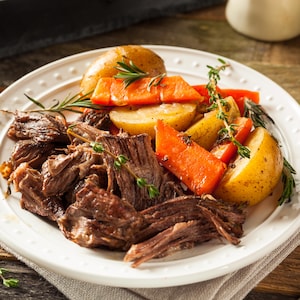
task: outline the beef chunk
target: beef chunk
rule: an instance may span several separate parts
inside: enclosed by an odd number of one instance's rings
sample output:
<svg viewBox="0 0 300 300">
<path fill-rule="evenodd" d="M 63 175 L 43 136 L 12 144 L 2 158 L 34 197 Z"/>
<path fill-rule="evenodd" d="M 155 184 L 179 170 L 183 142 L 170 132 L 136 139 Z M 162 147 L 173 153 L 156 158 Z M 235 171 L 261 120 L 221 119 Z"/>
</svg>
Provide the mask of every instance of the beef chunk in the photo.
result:
<svg viewBox="0 0 300 300">
<path fill-rule="evenodd" d="M 48 114 L 32 113 L 17 113 L 13 122 L 8 131 L 7 136 L 15 140 L 21 140 L 28 139 L 32 140 L 36 142 L 51 143 L 66 144 L 69 140 L 66 133 L 66 126 L 61 119 Z"/>
<path fill-rule="evenodd" d="M 125 261 L 133 261 L 133 267 L 137 267 L 142 263 L 152 258 L 165 256 L 180 249 L 192 247 L 200 243 L 216 238 L 222 237 L 234 245 L 238 244 L 243 233 L 242 225 L 245 221 L 246 215 L 245 210 L 246 204 L 239 207 L 237 205 L 215 200 L 210 196 L 183 196 L 165 202 L 149 208 L 141 212 L 145 219 L 149 224 L 146 228 L 140 231 L 137 238 L 140 242 L 131 246 L 124 258 Z"/>
<path fill-rule="evenodd" d="M 152 147 L 150 138 L 147 134 L 142 134 L 134 136 L 129 136 L 126 134 L 120 134 L 118 135 L 103 135 L 98 137 L 97 141 L 104 145 L 104 147 L 117 156 L 124 155 L 128 160 L 127 164 L 134 174 L 141 178 L 144 178 L 148 184 L 152 184 L 157 187 L 160 193 L 157 197 L 150 198 L 147 188 L 140 188 L 136 183 L 136 179 L 124 168 L 117 169 L 114 165 L 115 159 L 103 152 L 104 161 L 107 165 L 108 183 L 108 190 L 129 201 L 138 211 L 162 202 L 167 198 L 174 197 L 180 194 L 183 194 L 180 185 L 175 183 L 174 179 L 170 173 L 166 173 L 163 168 L 159 165 Z"/>
<path fill-rule="evenodd" d="M 34 169 L 39 169 L 45 160 L 47 160 L 48 156 L 55 153 L 55 144 L 49 143 L 36 142 L 31 140 L 19 140 L 16 144 L 10 158 L 14 169 L 16 169 L 21 163 L 26 162 Z"/>
<path fill-rule="evenodd" d="M 79 122 L 83 122 L 97 129 L 109 131 L 111 125 L 111 121 L 109 115 L 106 110 L 102 111 L 100 110 L 86 109 L 80 116 L 78 119 Z"/>
<path fill-rule="evenodd" d="M 137 232 L 146 225 L 144 219 L 126 200 L 121 199 L 117 196 L 110 193 L 103 189 L 99 188 L 95 179 L 96 175 L 91 175 L 85 182 L 84 186 L 77 192 L 75 202 L 67 208 L 66 212 L 58 221 L 59 227 L 66 237 L 79 245 L 90 248 L 95 247 L 105 246 L 111 249 L 115 249 L 126 250 L 135 240 Z"/>
<path fill-rule="evenodd" d="M 42 190 L 46 197 L 57 195 L 61 195 L 66 192 L 79 181 L 84 178 L 89 174 L 91 169 L 94 164 L 101 164 L 101 157 L 89 147 L 84 145 L 78 145 L 68 147 L 69 153 L 50 156 L 45 162 L 42 167 L 41 173 L 43 177 L 43 183 Z"/>
<path fill-rule="evenodd" d="M 63 214 L 65 209 L 62 201 L 60 197 L 56 196 L 50 197 L 45 197 L 42 191 L 42 182 L 43 178 L 41 174 L 36 170 L 32 169 L 29 164 L 24 162 L 13 172 L 13 179 L 16 191 L 18 191 L 22 194 L 20 202 L 21 207 L 33 213 L 41 216 L 46 217 L 53 221 L 55 221 Z"/>
</svg>

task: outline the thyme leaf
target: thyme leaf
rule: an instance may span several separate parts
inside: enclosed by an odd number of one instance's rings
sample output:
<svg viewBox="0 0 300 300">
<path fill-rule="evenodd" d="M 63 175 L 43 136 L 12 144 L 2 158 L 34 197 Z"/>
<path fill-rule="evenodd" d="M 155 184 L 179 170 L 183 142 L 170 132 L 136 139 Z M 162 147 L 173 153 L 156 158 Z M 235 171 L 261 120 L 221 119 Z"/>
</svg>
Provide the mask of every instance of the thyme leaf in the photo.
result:
<svg viewBox="0 0 300 300">
<path fill-rule="evenodd" d="M 19 280 L 14 278 L 6 278 L 4 277 L 5 273 L 9 272 L 8 270 L 4 268 L 0 268 L 0 277 L 4 286 L 9 287 L 17 287 L 19 283 Z"/>
<path fill-rule="evenodd" d="M 105 153 L 112 157 L 114 160 L 114 166 L 118 171 L 122 168 L 126 169 L 134 178 L 138 187 L 142 188 L 143 187 L 147 188 L 148 194 L 150 198 L 154 198 L 158 196 L 159 195 L 159 191 L 157 187 L 153 184 L 149 184 L 145 178 L 142 178 L 136 175 L 133 171 L 127 164 L 129 160 L 124 154 L 116 155 L 104 147 L 102 143 L 96 142 L 91 141 L 80 135 L 79 135 L 72 130 L 74 126 L 67 128 L 67 134 L 84 142 L 89 144 L 95 152 L 100 153 Z"/>
<path fill-rule="evenodd" d="M 237 147 L 237 151 L 241 157 L 246 158 L 250 158 L 250 149 L 240 143 L 235 139 L 234 134 L 235 130 L 229 123 L 225 108 L 228 102 L 218 93 L 217 88 L 218 81 L 220 80 L 220 72 L 225 70 L 230 65 L 223 60 L 219 58 L 218 60 L 222 65 L 215 67 L 208 65 L 207 67 L 209 70 L 208 74 L 209 80 L 206 86 L 210 99 L 211 105 L 209 109 L 218 109 L 216 117 L 221 120 L 222 120 L 224 124 L 224 128 L 222 128 L 219 134 L 226 135 L 228 136 L 229 140 L 233 142 Z"/>
</svg>

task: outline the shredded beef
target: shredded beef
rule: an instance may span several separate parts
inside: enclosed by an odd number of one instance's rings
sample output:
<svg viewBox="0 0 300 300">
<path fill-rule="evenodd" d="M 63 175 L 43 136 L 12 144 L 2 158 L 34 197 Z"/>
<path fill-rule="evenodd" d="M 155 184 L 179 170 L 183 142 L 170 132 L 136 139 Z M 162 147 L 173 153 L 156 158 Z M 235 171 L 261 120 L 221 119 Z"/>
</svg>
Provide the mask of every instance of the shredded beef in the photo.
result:
<svg viewBox="0 0 300 300">
<path fill-rule="evenodd" d="M 108 131 L 109 130 L 111 125 L 111 121 L 107 112 L 107 111 L 96 110 L 90 109 L 86 109 L 80 116 L 78 119 L 79 122 L 83 122 L 95 128 Z"/>
<path fill-rule="evenodd" d="M 149 136 L 145 134 L 142 134 L 134 136 L 129 136 L 123 133 L 124 134 L 112 135 L 103 135 L 98 137 L 96 141 L 103 144 L 106 149 L 107 149 L 115 155 L 123 155 L 129 159 L 127 164 L 132 171 L 139 177 L 145 179 L 148 184 L 152 184 L 157 187 L 160 193 L 157 197 L 150 198 L 146 187 L 141 188 L 136 183 L 136 179 L 124 168 L 116 169 L 114 165 L 114 158 L 103 152 L 103 159 L 107 166 L 108 182 L 108 191 L 109 191 L 115 194 L 119 194 L 121 198 L 124 198 L 128 201 L 139 211 L 151 206 L 162 202 L 169 197 L 174 197 L 183 193 L 180 185 L 175 183 L 174 179 L 170 173 L 166 173 L 163 168 L 159 165 L 151 145 L 151 140 Z"/>
<path fill-rule="evenodd" d="M 66 126 L 61 119 L 48 114 L 32 113 L 16 113 L 14 121 L 10 127 L 7 134 L 11 139 L 17 140 L 30 139 L 36 142 L 66 144 L 69 140 L 66 133 Z"/>
<path fill-rule="evenodd" d="M 131 204 L 124 199 L 121 199 L 117 196 L 110 193 L 103 189 L 99 188 L 95 179 L 96 175 L 93 175 L 86 179 L 85 183 L 77 193 L 75 202 L 67 208 L 66 213 L 57 221 L 61 230 L 67 238 L 80 245 L 86 247 L 96 247 L 105 246 L 112 249 L 126 250 L 135 241 L 137 232 L 145 226 L 144 218 L 137 212 Z"/>
<path fill-rule="evenodd" d="M 47 160 L 48 156 L 55 153 L 55 144 L 49 143 L 36 142 L 31 140 L 20 140 L 16 142 L 16 143 L 10 158 L 14 169 L 16 169 L 21 163 L 26 162 L 34 169 L 39 169 L 45 160 Z"/>
<path fill-rule="evenodd" d="M 79 181 L 84 178 L 88 175 L 91 169 L 92 165 L 97 164 L 101 164 L 101 157 L 96 153 L 89 147 L 84 145 L 78 145 L 68 147 L 69 153 L 65 154 L 54 155 L 49 157 L 42 166 L 43 183 L 42 190 L 46 197 L 57 195 L 62 195 L 67 191 Z"/>
<path fill-rule="evenodd" d="M 55 195 L 51 197 L 46 197 L 42 192 L 42 175 L 38 171 L 31 168 L 28 163 L 23 162 L 14 172 L 13 175 L 13 179 L 16 191 L 18 191 L 22 194 L 20 202 L 21 207 L 33 213 L 41 216 L 46 217 L 53 221 L 56 221 L 58 217 L 63 215 L 65 209 L 61 198 Z"/>
<path fill-rule="evenodd" d="M 238 244 L 243 233 L 242 225 L 245 221 L 246 215 L 245 210 L 246 204 L 238 207 L 236 204 L 231 204 L 216 200 L 209 196 L 183 196 L 165 202 L 149 208 L 141 212 L 145 219 L 149 224 L 146 228 L 140 231 L 137 239 L 141 242 L 131 246 L 124 258 L 125 261 L 133 261 L 132 267 L 136 267 L 152 258 L 165 256 L 180 249 L 192 247 L 200 243 L 216 238 L 222 237 L 234 245 Z"/>
</svg>

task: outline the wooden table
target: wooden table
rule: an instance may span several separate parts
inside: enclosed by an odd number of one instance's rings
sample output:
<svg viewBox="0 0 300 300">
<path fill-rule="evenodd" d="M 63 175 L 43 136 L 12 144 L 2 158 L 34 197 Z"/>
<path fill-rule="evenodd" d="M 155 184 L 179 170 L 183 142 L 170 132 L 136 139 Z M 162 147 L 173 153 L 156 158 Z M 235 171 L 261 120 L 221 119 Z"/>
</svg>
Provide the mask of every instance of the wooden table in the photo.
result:
<svg viewBox="0 0 300 300">
<path fill-rule="evenodd" d="M 0 60 L 0 87 L 6 87 L 25 74 L 47 63 L 69 55 L 97 48 L 122 44 L 153 44 L 170 45 L 194 48 L 222 55 L 238 61 L 268 76 L 285 89 L 300 103 L 300 37 L 288 41 L 276 43 L 270 43 L 253 40 L 238 34 L 227 24 L 224 13 L 225 5 L 219 5 L 199 11 L 146 21 L 120 30 L 79 40 L 52 46 Z M 300 299 L 300 246 L 288 256 L 282 263 L 250 292 L 246 298 L 247 300 L 272 299 Z M 61 300 L 66 298 L 52 286 L 31 269 L 3 250 L 0 250 L 0 267 L 4 267 L 10 270 L 12 275 L 20 280 L 20 286 L 16 288 L 6 288 L 0 284 L 0 299 L 44 299 Z"/>
</svg>

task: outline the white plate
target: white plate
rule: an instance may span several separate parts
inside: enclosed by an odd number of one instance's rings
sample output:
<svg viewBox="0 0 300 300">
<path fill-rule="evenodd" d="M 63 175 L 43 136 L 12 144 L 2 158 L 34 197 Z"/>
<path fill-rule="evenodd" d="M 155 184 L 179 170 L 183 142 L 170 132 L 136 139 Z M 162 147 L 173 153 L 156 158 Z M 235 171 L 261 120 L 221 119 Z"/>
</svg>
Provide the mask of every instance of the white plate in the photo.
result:
<svg viewBox="0 0 300 300">
<path fill-rule="evenodd" d="M 180 285 L 212 279 L 241 268 L 258 260 L 286 241 L 300 227 L 300 202 L 299 195 L 294 196 L 291 203 L 276 208 L 267 200 L 254 208 L 245 225 L 245 235 L 242 239 L 240 246 L 235 246 L 213 241 L 189 250 L 179 252 L 164 259 L 153 260 L 136 269 L 131 268 L 129 263 L 122 262 L 123 253 L 101 250 L 85 249 L 66 239 L 55 226 L 20 208 L 18 203 L 19 195 L 15 193 L 6 200 L 3 195 L 6 189 L 6 182 L 1 178 L 0 221 L 0 239 L 11 249 L 39 265 L 66 276 L 90 282 L 114 286 L 131 287 L 162 287 Z M 221 76 L 220 86 L 261 91 L 261 103 L 279 126 L 285 155 L 299 173 L 300 133 L 300 107 L 292 97 L 272 81 L 256 71 L 229 59 L 224 58 L 232 65 Z M 28 108 L 29 104 L 23 93 L 44 101 L 55 98 L 60 99 L 77 92 L 80 78 L 90 63 L 101 53 L 108 49 L 101 49 L 68 57 L 42 67 L 20 79 L 4 91 L 0 97 L 1 108 L 12 110 Z M 207 65 L 218 65 L 217 56 L 209 53 L 183 48 L 160 46 L 148 46 L 162 56 L 165 61 L 169 74 L 181 74 L 190 84 L 207 83 Z M 14 144 L 5 136 L 10 121 L 9 117 L 1 115 L 0 162 L 7 160 Z"/>
</svg>

